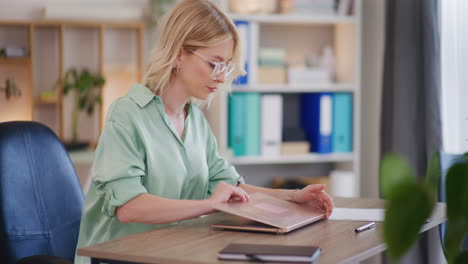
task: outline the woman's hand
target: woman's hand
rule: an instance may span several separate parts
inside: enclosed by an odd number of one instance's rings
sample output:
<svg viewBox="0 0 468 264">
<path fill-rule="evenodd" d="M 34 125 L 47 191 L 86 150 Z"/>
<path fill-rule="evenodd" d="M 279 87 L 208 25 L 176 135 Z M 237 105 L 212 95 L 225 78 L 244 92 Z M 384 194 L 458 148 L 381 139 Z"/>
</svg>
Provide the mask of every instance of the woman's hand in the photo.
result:
<svg viewBox="0 0 468 264">
<path fill-rule="evenodd" d="M 224 182 L 221 182 L 217 187 L 212 195 L 209 199 L 212 203 L 225 202 L 227 202 L 231 200 L 236 200 L 244 202 L 246 202 L 250 201 L 250 196 L 242 189 L 238 187 L 231 185 L 228 184 Z"/>
<path fill-rule="evenodd" d="M 333 210 L 334 206 L 333 202 L 330 196 L 324 191 L 325 185 L 323 184 L 312 184 L 308 185 L 302 189 L 293 191 L 291 196 L 291 200 L 297 203 L 309 203 L 320 210 L 322 210 L 325 214 L 325 218 L 328 218 L 331 214 Z"/>
</svg>

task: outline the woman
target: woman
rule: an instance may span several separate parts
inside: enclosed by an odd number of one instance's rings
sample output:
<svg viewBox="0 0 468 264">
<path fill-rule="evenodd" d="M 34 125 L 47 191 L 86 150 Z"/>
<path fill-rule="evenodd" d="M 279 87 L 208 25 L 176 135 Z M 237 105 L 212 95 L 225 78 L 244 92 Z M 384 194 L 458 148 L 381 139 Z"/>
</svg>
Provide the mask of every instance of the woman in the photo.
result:
<svg viewBox="0 0 468 264">
<path fill-rule="evenodd" d="M 328 217 L 333 209 L 333 201 L 323 190 L 325 185 L 310 185 L 301 190 L 279 190 L 257 187 L 246 184 L 233 167 L 218 155 L 216 141 L 204 116 L 195 104 L 193 100 L 208 100 L 218 89 L 229 89 L 233 79 L 244 72 L 242 66 L 238 34 L 232 21 L 208 0 L 185 0 L 177 4 L 167 17 L 144 77 L 144 85 L 136 84 L 131 87 L 127 95 L 116 100 L 110 108 L 96 152 L 96 157 L 91 171 L 93 182 L 87 195 L 80 230 L 78 248 L 132 234 L 166 226 L 179 221 L 215 212 L 211 205 L 214 202 L 226 202 L 234 198 L 246 202 L 250 199 L 248 192 L 262 192 L 282 199 L 300 203 L 309 202 L 315 203 Z M 77 257 L 75 262 L 80 263 L 90 261 Z"/>
</svg>

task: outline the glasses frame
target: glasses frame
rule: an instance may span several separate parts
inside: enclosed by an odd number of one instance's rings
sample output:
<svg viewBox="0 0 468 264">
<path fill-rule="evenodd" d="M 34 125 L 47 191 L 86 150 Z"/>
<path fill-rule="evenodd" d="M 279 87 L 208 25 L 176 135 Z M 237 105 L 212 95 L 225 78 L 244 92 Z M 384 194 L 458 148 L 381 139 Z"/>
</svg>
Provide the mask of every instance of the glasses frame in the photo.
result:
<svg viewBox="0 0 468 264">
<path fill-rule="evenodd" d="M 233 72 L 235 64 L 233 63 L 228 64 L 224 62 L 219 62 L 213 61 L 208 58 L 204 55 L 201 54 L 194 51 L 188 51 L 196 55 L 207 62 L 214 67 L 211 73 L 211 78 L 212 80 L 216 80 L 218 76 L 219 75 L 223 73 L 225 74 L 224 77 L 226 78 Z"/>
</svg>

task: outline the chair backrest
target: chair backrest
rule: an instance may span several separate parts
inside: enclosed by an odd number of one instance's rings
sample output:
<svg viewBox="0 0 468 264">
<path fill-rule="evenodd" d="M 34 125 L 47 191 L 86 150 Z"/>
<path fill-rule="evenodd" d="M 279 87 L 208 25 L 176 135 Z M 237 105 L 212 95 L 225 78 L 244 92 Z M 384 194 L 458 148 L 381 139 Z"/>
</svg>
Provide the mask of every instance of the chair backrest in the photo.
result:
<svg viewBox="0 0 468 264">
<path fill-rule="evenodd" d="M 21 258 L 33 255 L 48 255 L 61 257 L 73 261 L 77 242 L 82 209 L 84 198 L 78 178 L 68 154 L 60 141 L 52 130 L 39 123 L 26 121 L 17 121 L 0 123 L 0 199 L 1 207 L 0 222 L 4 247 L 0 248 L 1 254 L 8 257 L 10 261 L 15 262 Z"/>
<path fill-rule="evenodd" d="M 449 168 L 457 163 L 464 162 L 468 162 L 468 158 L 464 158 L 462 154 L 457 154 L 443 153 L 443 151 L 440 155 L 440 162 L 441 170 L 442 174 L 440 178 L 439 191 L 439 202 L 446 202 L 446 176 Z M 442 241 L 442 245 L 444 245 L 444 241 L 446 230 L 446 223 L 441 224 L 439 229 Z M 466 235 L 463 244 L 463 248 L 466 249 L 468 248 L 468 238 Z"/>
</svg>

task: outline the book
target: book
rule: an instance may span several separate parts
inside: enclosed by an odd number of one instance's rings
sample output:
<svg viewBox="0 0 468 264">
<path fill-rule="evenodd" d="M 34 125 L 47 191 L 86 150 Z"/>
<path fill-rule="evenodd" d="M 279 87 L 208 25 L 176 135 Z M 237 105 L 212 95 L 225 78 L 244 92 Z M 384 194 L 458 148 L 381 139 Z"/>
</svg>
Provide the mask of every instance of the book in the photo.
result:
<svg viewBox="0 0 468 264">
<path fill-rule="evenodd" d="M 282 135 L 283 103 L 282 96 L 278 94 L 264 94 L 261 99 L 262 103 L 261 108 L 261 140 L 262 144 L 261 149 L 262 156 L 280 156 L 280 147 L 282 140 Z"/>
<path fill-rule="evenodd" d="M 352 99 L 352 95 L 349 93 L 333 93 L 333 108 L 332 112 L 333 118 L 332 145 L 332 152 L 343 152 L 347 153 L 352 151 Z"/>
<path fill-rule="evenodd" d="M 246 109 L 244 115 L 244 119 L 246 120 L 245 137 L 245 156 L 259 156 L 261 153 L 261 120 L 260 122 L 261 114 L 261 97 L 260 93 L 245 93 Z"/>
<path fill-rule="evenodd" d="M 301 155 L 308 154 L 310 149 L 310 145 L 308 141 L 293 141 L 291 142 L 282 142 L 281 145 L 280 154 L 284 156 L 285 155 Z"/>
<path fill-rule="evenodd" d="M 12 46 L 10 47 L 6 47 L 4 48 L 5 56 L 8 57 L 26 57 L 27 53 L 25 49 L 21 47 Z"/>
<path fill-rule="evenodd" d="M 228 146 L 232 149 L 234 157 L 241 156 L 245 155 L 246 151 L 245 137 L 246 129 L 245 108 L 246 102 L 244 93 L 233 93 L 228 99 Z"/>
<path fill-rule="evenodd" d="M 233 243 L 222 249 L 218 254 L 218 258 L 224 260 L 246 260 L 268 262 L 305 262 L 310 263 L 317 260 L 320 256 L 321 250 L 319 247 L 313 246 L 296 246 L 278 245 L 256 244 L 245 244 Z"/>
<path fill-rule="evenodd" d="M 310 93 L 306 94 L 303 94 L 301 100 L 301 124 L 307 136 L 307 138 L 311 145 L 311 152 L 322 153 L 330 153 L 332 149 L 332 93 Z"/>
<path fill-rule="evenodd" d="M 247 21 L 235 21 L 235 24 L 237 28 L 239 35 L 242 55 L 242 59 L 245 64 L 244 66 L 247 73 L 248 71 L 249 73 L 249 65 L 248 58 L 250 58 L 250 46 L 249 48 L 250 39 L 249 34 L 250 36 L 250 23 Z M 249 78 L 248 73 L 246 75 L 240 76 L 234 80 L 234 84 L 237 85 L 245 85 L 249 84 Z"/>
<path fill-rule="evenodd" d="M 260 66 L 258 68 L 258 73 L 257 82 L 260 84 L 282 84 L 286 83 L 286 70 L 284 67 Z"/>
</svg>

